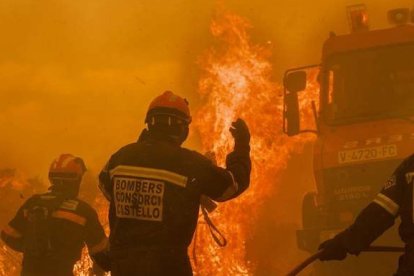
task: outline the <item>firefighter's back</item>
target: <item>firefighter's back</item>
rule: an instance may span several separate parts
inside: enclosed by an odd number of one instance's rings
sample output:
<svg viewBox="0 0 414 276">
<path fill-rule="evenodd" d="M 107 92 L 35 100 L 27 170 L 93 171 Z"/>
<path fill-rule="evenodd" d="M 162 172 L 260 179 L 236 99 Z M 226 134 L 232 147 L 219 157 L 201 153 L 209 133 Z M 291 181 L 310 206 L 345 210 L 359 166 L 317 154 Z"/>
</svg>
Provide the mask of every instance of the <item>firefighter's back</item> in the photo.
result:
<svg viewBox="0 0 414 276">
<path fill-rule="evenodd" d="M 112 159 L 111 172 L 113 179 L 113 192 L 114 196 L 110 214 L 113 226 L 110 238 L 112 248 L 159 246 L 179 246 L 186 247 L 191 240 L 191 236 L 196 223 L 198 212 L 198 199 L 200 195 L 200 190 L 195 182 L 187 181 L 194 177 L 194 160 L 189 151 L 163 143 L 151 142 L 135 143 L 122 148 Z"/>
<path fill-rule="evenodd" d="M 26 202 L 22 209 L 23 217 L 16 217 L 16 221 L 12 221 L 15 228 L 21 229 L 23 241 L 23 260 L 22 275 L 73 275 L 72 272 L 74 264 L 80 258 L 82 249 L 84 245 L 86 236 L 90 236 L 94 233 L 89 233 L 87 227 L 88 222 L 96 213 L 87 203 L 75 198 L 67 198 L 61 197 L 52 193 L 35 195 Z M 102 237 L 100 232 L 98 236 Z"/>
<path fill-rule="evenodd" d="M 142 133 L 137 143 L 129 144 L 113 154 L 100 174 L 100 187 L 106 197 L 110 202 L 109 218 L 111 231 L 110 237 L 111 271 L 112 275 L 145 275 L 149 276 L 166 275 L 193 275 L 187 251 L 196 226 L 201 194 L 218 201 L 224 201 L 238 196 L 249 186 L 250 170 L 249 144 L 250 136 L 247 125 L 240 119 L 233 123 L 231 132 L 235 140 L 235 148 L 227 157 L 226 168 L 219 167 L 200 154 L 180 147 L 187 137 L 191 120 L 187 101 L 167 90 L 151 103 L 145 120 L 147 127 Z"/>
</svg>

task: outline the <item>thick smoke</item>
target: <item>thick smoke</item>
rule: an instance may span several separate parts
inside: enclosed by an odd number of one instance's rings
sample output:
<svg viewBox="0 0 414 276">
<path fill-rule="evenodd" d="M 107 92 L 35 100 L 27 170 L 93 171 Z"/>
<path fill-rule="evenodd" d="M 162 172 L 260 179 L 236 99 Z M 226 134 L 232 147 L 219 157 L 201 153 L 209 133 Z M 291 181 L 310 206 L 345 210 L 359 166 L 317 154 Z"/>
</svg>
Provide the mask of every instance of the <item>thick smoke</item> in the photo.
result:
<svg viewBox="0 0 414 276">
<path fill-rule="evenodd" d="M 199 70 L 195 62 L 202 51 L 210 45 L 211 39 L 207 29 L 216 4 L 186 0 L 180 1 L 90 1 L 86 3 L 66 0 L 62 1 L 4 0 L 0 4 L 0 32 L 1 36 L 0 55 L 0 166 L 18 168 L 30 174 L 45 175 L 49 162 L 60 152 L 71 152 L 84 156 L 90 167 L 98 169 L 113 150 L 125 143 L 134 140 L 143 124 L 142 120 L 147 104 L 151 98 L 167 88 L 186 95 L 196 108 L 198 103 L 196 87 Z M 254 27 L 252 35 L 258 41 L 270 41 L 274 44 L 273 57 L 277 80 L 286 67 L 319 62 L 321 44 L 331 30 L 342 33 L 347 31 L 344 5 L 356 3 L 350 0 L 332 1 L 323 0 L 313 1 L 296 0 L 292 1 L 229 1 L 222 1 L 230 9 L 248 18 Z M 412 1 L 407 0 L 389 1 L 370 0 L 367 4 L 370 11 L 372 26 L 385 26 L 385 11 L 391 7 L 410 6 Z"/>
<path fill-rule="evenodd" d="M 197 107 L 198 99 L 196 95 L 198 72 L 196 61 L 201 52 L 211 44 L 208 26 L 215 7 L 214 3 L 204 3 L 187 0 L 181 1 L 90 1 L 86 3 L 66 0 L 62 1 L 4 0 L 0 4 L 0 32 L 1 36 L 0 57 L 0 167 L 20 168 L 30 174 L 45 176 L 48 164 L 60 152 L 70 152 L 83 156 L 91 168 L 99 169 L 112 151 L 123 144 L 134 140 L 143 126 L 142 120 L 148 103 L 152 97 L 167 89 L 183 94 Z M 320 46 L 331 29 L 342 33 L 347 31 L 344 6 L 353 1 L 306 1 L 302 0 L 286 1 L 239 1 L 227 0 L 224 5 L 248 18 L 254 27 L 252 35 L 258 41 L 270 41 L 274 44 L 273 55 L 277 80 L 286 67 L 319 62 Z M 410 0 L 391 1 L 377 0 L 367 3 L 374 25 L 383 26 L 385 21 L 385 11 L 391 7 L 410 6 Z M 196 145 L 194 138 L 190 145 Z"/>
<path fill-rule="evenodd" d="M 187 96 L 195 110 L 200 104 L 196 91 L 199 74 L 197 60 L 201 53 L 213 43 L 209 30 L 209 24 L 215 8 L 213 1 L 109 0 L 71 1 L 1 0 L 0 5 L 0 153 L 0 168 L 15 168 L 29 177 L 41 176 L 45 182 L 49 163 L 60 153 L 68 152 L 84 157 L 93 178 L 114 150 L 136 139 L 143 124 L 144 115 L 149 101 L 164 90 L 168 89 Z M 252 38 L 259 43 L 270 42 L 273 46 L 274 77 L 277 82 L 284 70 L 290 67 L 319 62 L 321 46 L 331 30 L 340 33 L 348 32 L 345 10 L 345 5 L 363 2 L 347 0 L 324 0 L 310 1 L 300 0 L 278 1 L 262 0 L 252 1 L 229 0 L 222 1 L 227 8 L 249 19 L 253 27 Z M 251 250 L 252 258 L 264 258 L 265 246 L 279 247 L 277 254 L 284 254 L 283 247 L 290 247 L 288 254 L 293 254 L 294 238 L 292 231 L 299 224 L 300 202 L 305 191 L 312 189 L 310 149 L 306 149 L 304 158 L 295 158 L 284 175 L 274 201 L 263 215 L 260 224 L 264 230 L 255 236 L 263 236 Z M 386 12 L 390 8 L 414 6 L 412 0 L 365 0 L 370 14 L 370 21 L 373 28 L 387 27 Z M 271 243 L 267 243 L 269 233 L 278 233 L 280 238 Z M 187 145 L 198 148 L 198 139 L 193 135 Z M 296 171 L 305 167 L 306 175 L 298 177 Z M 286 262 L 298 259 L 287 255 Z"/>
</svg>

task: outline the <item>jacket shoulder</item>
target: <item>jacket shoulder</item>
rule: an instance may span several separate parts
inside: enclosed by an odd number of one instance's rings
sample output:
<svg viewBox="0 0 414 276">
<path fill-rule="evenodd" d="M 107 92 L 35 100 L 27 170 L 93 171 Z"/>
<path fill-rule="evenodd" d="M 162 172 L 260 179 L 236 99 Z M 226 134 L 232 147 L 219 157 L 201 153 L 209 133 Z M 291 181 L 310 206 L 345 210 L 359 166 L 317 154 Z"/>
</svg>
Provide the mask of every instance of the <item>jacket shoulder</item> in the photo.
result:
<svg viewBox="0 0 414 276">
<path fill-rule="evenodd" d="M 44 193 L 42 194 L 35 194 L 31 196 L 25 201 L 24 206 L 27 206 L 38 203 L 40 201 L 47 199 L 52 199 L 52 197 L 55 198 L 55 196 L 53 196 L 49 193 Z"/>
<path fill-rule="evenodd" d="M 411 155 L 405 159 L 405 163 L 406 162 L 410 164 L 414 164 L 414 154 Z"/>
<path fill-rule="evenodd" d="M 116 152 L 112 154 L 111 159 L 113 159 L 120 155 L 121 155 L 127 152 L 134 151 L 136 150 L 139 145 L 140 144 L 135 142 L 123 146 L 116 151 Z"/>
<path fill-rule="evenodd" d="M 411 155 L 405 159 L 403 161 L 398 167 L 396 171 L 399 172 L 403 173 L 407 171 L 407 170 L 414 169 L 414 154 Z"/>
<path fill-rule="evenodd" d="M 78 208 L 79 212 L 84 213 L 86 215 L 93 215 L 97 213 L 96 211 L 90 204 L 83 200 L 77 198 L 75 199 L 78 203 Z"/>
<path fill-rule="evenodd" d="M 88 203 L 80 199 L 76 198 L 71 198 L 63 200 L 59 207 L 59 209 L 76 213 L 86 217 L 88 217 L 92 216 L 96 214 L 96 210 Z"/>
<path fill-rule="evenodd" d="M 123 146 L 114 154 L 116 154 L 120 152 L 124 152 L 126 151 L 135 149 L 141 145 L 143 143 L 136 142 L 132 142 L 134 143 L 130 143 Z"/>
<path fill-rule="evenodd" d="M 205 163 L 211 163 L 211 160 L 207 158 L 207 157 L 196 151 L 185 148 L 181 148 L 181 152 L 184 157 L 187 158 L 192 161 L 196 162 Z"/>
<path fill-rule="evenodd" d="M 123 156 L 130 154 L 130 153 L 138 151 L 138 150 L 141 146 L 142 143 L 135 142 L 123 146 L 116 151 L 116 152 L 112 154 L 109 160 L 109 162 L 114 161 L 122 157 Z"/>
</svg>

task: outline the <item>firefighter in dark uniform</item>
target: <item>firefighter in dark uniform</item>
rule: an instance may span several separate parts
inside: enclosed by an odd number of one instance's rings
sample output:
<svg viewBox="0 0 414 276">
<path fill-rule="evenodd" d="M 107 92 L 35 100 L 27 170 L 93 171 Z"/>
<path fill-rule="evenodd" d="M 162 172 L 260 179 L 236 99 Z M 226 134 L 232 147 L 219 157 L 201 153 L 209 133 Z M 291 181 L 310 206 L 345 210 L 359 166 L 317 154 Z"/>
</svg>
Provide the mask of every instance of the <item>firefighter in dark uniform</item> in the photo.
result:
<svg viewBox="0 0 414 276">
<path fill-rule="evenodd" d="M 2 239 L 10 248 L 23 253 L 22 275 L 45 276 L 60 276 L 73 275 L 73 268 L 76 261 L 80 259 L 84 242 L 88 247 L 89 253 L 93 260 L 109 270 L 107 248 L 108 240 L 100 223 L 96 212 L 89 204 L 77 198 L 82 177 L 86 169 L 83 160 L 70 154 L 63 154 L 50 165 L 49 178 L 51 183 L 50 192 L 43 194 L 37 194 L 29 198 L 18 211 L 16 215 L 1 232 Z"/>
<path fill-rule="evenodd" d="M 225 201 L 236 197 L 249 187 L 251 163 L 249 155 L 250 149 L 249 145 L 250 135 L 246 124 L 240 119 L 233 123 L 231 132 L 235 140 L 234 150 L 227 156 L 226 169 L 218 167 L 201 154 L 181 147 L 182 143 L 186 140 L 191 119 L 187 100 L 167 91 L 151 102 L 146 118 L 147 128 L 143 130 L 138 141 L 122 148 L 112 156 L 100 175 L 100 186 L 110 203 L 109 217 L 110 225 L 110 250 L 112 275 L 178 275 L 192 275 L 192 269 L 187 253 L 197 223 L 201 195 L 205 195 L 217 201 Z"/>
<path fill-rule="evenodd" d="M 381 191 L 376 197 L 359 215 L 351 226 L 331 239 L 324 242 L 320 245 L 320 249 L 324 249 L 320 260 L 343 260 L 349 252 L 349 254 L 358 255 L 361 251 L 367 247 L 384 232 L 394 224 L 395 219 L 399 216 L 402 220 L 399 229 L 400 236 L 405 245 L 405 253 L 399 258 L 399 267 L 396 275 L 401 276 L 414 275 L 414 216 L 413 212 L 414 196 L 413 186 L 414 174 L 414 154 L 412 156 L 403 161 L 387 181 Z"/>
</svg>

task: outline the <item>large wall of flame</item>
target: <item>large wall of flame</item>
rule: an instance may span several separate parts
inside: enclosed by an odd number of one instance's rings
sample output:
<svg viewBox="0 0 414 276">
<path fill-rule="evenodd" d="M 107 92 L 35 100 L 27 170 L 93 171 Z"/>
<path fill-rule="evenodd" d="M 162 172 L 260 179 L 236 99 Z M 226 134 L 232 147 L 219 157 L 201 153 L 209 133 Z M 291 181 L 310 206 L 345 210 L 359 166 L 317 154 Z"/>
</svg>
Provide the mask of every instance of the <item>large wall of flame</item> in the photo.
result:
<svg viewBox="0 0 414 276">
<path fill-rule="evenodd" d="M 209 25 L 217 5 L 213 1 L 109 0 L 71 1 L 1 0 L 0 8 L 0 168 L 16 168 L 30 176 L 39 176 L 46 179 L 48 165 L 55 156 L 62 152 L 70 152 L 84 157 L 91 171 L 89 177 L 95 177 L 97 172 L 112 152 L 123 144 L 134 141 L 143 125 L 143 117 L 150 99 L 165 89 L 171 89 L 187 96 L 195 109 L 202 105 L 197 94 L 197 87 L 200 70 L 196 61 L 201 54 L 215 42 L 209 33 Z M 409 7 L 413 4 L 411 0 L 370 0 L 364 1 L 342 0 L 333 1 L 325 0 L 306 1 L 302 0 L 270 1 L 225 0 L 222 4 L 234 12 L 249 19 L 252 25 L 251 36 L 255 42 L 272 44 L 273 74 L 276 82 L 287 67 L 319 62 L 321 44 L 331 30 L 341 33 L 348 32 L 344 5 L 365 2 L 368 6 L 372 27 L 386 27 L 386 10 L 395 7 Z M 297 176 L 296 169 L 305 167 L 310 176 L 310 149 L 306 148 L 304 158 L 293 158 L 279 182 L 278 192 L 273 201 L 269 202 L 258 223 L 264 231 L 255 234 L 257 246 L 251 246 L 250 255 L 262 258 L 271 263 L 263 254 L 267 247 L 278 248 L 274 254 L 285 254 L 283 248 L 291 247 L 286 262 L 290 265 L 295 262 L 288 257 L 295 254 L 292 230 L 298 226 L 300 203 L 303 193 L 314 185 L 309 177 Z M 187 145 L 200 149 L 198 139 L 193 135 Z M 280 236 L 270 244 L 268 234 L 274 232 Z M 268 214 L 277 214 L 277 222 Z M 289 212 L 284 202 L 290 202 Z M 276 262 L 270 266 L 278 267 Z"/>
</svg>

